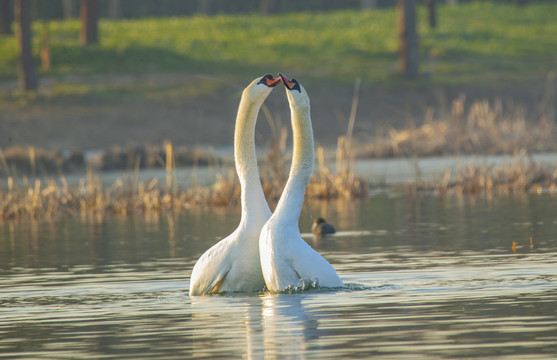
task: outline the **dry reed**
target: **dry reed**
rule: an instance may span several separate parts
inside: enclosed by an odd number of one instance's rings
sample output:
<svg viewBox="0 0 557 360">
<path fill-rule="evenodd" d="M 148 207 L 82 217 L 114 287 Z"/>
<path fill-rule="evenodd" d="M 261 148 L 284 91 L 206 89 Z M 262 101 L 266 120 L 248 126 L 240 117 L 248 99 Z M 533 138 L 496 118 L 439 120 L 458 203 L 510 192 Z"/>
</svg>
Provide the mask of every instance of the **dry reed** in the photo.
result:
<svg viewBox="0 0 557 360">
<path fill-rule="evenodd" d="M 139 159 L 135 164 L 131 181 L 123 181 L 124 177 L 117 179 L 111 186 L 104 185 L 95 171 L 89 168 L 85 176 L 75 186 L 70 186 L 63 175 L 58 181 L 53 179 L 43 180 L 24 177 L 19 181 L 13 175 L 6 178 L 5 183 L 0 180 L 0 220 L 10 220 L 25 217 L 50 219 L 62 215 L 73 215 L 78 213 L 93 212 L 121 214 L 156 211 L 177 210 L 195 206 L 236 206 L 240 201 L 240 185 L 235 172 L 231 170 L 226 177 L 218 173 L 213 184 L 206 187 L 194 185 L 189 189 L 179 188 L 176 176 L 173 146 L 168 142 L 164 144 L 166 156 L 163 164 L 166 171 L 165 184 L 160 184 L 156 178 L 145 182 L 138 181 Z M 319 170 L 308 186 L 307 196 L 312 197 L 325 198 L 363 196 L 367 193 L 365 189 L 365 182 L 359 180 L 351 169 L 353 158 L 348 152 L 343 136 L 339 140 L 338 162 L 334 175 L 325 165 L 322 147 L 318 150 L 319 158 Z M 284 152 L 287 132 L 283 130 L 275 145 L 269 151 L 266 162 L 262 168 L 262 184 L 266 195 L 270 202 L 276 202 L 280 196 L 286 179 Z M 30 152 L 30 156 L 34 156 L 34 152 Z"/>
<path fill-rule="evenodd" d="M 554 112 L 553 107 L 545 102 L 540 105 L 536 121 L 527 121 L 526 110 L 518 105 L 505 110 L 500 99 L 492 103 L 486 100 L 473 102 L 465 111 L 465 97 L 462 96 L 453 101 L 450 114 L 437 114 L 431 109 L 427 111 L 424 123 L 420 126 L 408 126 L 400 130 L 392 128 L 379 133 L 372 143 L 360 146 L 358 150 L 358 157 L 374 157 L 425 156 L 455 154 L 513 154 L 518 151 L 525 150 L 529 152 L 550 151 L 557 151 L 557 129 L 554 125 Z"/>
<path fill-rule="evenodd" d="M 361 178 L 355 173 L 354 168 L 355 159 L 348 143 L 346 136 L 340 136 L 338 140 L 335 167 L 335 172 L 331 171 L 327 165 L 323 147 L 317 148 L 317 170 L 311 179 L 306 192 L 306 196 L 310 198 L 328 199 L 339 198 L 343 198 L 347 199 L 367 196 L 368 192 L 368 183 Z"/>
<path fill-rule="evenodd" d="M 169 142 L 164 144 L 164 156 L 156 159 L 166 171 L 165 184 L 159 184 L 157 179 L 144 182 L 138 181 L 138 173 L 143 159 L 139 156 L 134 157 L 132 182 L 119 179 L 109 186 L 103 185 L 97 173 L 90 169 L 78 185 L 70 186 L 62 175 L 58 181 L 23 178 L 19 182 L 15 168 L 6 159 L 19 158 L 21 163 L 29 167 L 28 174 L 45 173 L 41 168 L 47 159 L 53 156 L 34 149 L 19 149 L 14 156 L 0 149 L 0 170 L 9 175 L 4 181 L 0 180 L 0 219 L 5 221 L 24 217 L 45 218 L 91 212 L 126 214 L 131 213 L 182 209 L 195 206 L 236 206 L 240 198 L 240 185 L 234 170 L 225 176 L 218 174 L 212 186 L 202 187 L 195 184 L 188 189 L 180 188 L 175 171 L 178 153 Z M 528 124 L 521 109 L 508 113 L 503 112 L 501 103 L 475 102 L 465 115 L 463 97 L 454 102 L 448 120 L 436 120 L 432 111 L 423 126 L 400 130 L 390 129 L 389 138 L 379 139 L 373 144 L 359 150 L 360 155 L 376 156 L 425 155 L 452 153 L 493 153 L 517 151 L 515 149 L 556 150 L 553 102 L 535 124 Z M 503 194 L 551 191 L 557 191 L 557 170 L 535 162 L 523 154 L 513 162 L 500 166 L 466 166 L 454 171 L 447 170 L 439 182 L 415 185 L 413 189 L 444 194 L 449 192 L 479 194 Z M 324 149 L 319 146 L 316 152 L 317 167 L 307 189 L 306 197 L 323 199 L 365 197 L 368 193 L 368 183 L 357 176 L 354 170 L 356 154 L 353 148 L 352 135 L 358 101 L 359 82 L 356 81 L 347 134 L 338 138 L 334 171 L 329 168 Z M 261 170 L 263 190 L 271 203 L 278 201 L 287 177 L 287 158 L 285 154 L 287 135 L 286 128 L 274 123 L 266 111 L 273 131 L 271 146 Z"/>
<path fill-rule="evenodd" d="M 416 190 L 436 193 L 442 195 L 449 193 L 480 195 L 478 194 L 495 195 L 520 194 L 529 192 L 533 193 L 552 192 L 557 191 L 557 170 L 555 166 L 539 163 L 523 154 L 515 157 L 513 161 L 499 166 L 491 165 L 475 165 L 471 163 L 460 167 L 453 171 L 447 169 L 440 180 L 424 184 L 414 185 Z"/>
<path fill-rule="evenodd" d="M 363 197 L 368 195 L 368 183 L 359 177 L 354 171 L 355 155 L 352 145 L 352 138 L 359 98 L 359 93 L 361 80 L 359 78 L 355 81 L 352 101 L 347 128 L 347 132 L 345 136 L 340 136 L 337 141 L 337 146 L 335 166 L 335 170 L 333 173 L 327 166 L 323 147 L 317 148 L 317 159 L 318 167 L 316 172 L 310 181 L 306 194 L 311 198 L 331 199 L 332 198 L 344 198 L 348 199 L 356 197 Z"/>
</svg>

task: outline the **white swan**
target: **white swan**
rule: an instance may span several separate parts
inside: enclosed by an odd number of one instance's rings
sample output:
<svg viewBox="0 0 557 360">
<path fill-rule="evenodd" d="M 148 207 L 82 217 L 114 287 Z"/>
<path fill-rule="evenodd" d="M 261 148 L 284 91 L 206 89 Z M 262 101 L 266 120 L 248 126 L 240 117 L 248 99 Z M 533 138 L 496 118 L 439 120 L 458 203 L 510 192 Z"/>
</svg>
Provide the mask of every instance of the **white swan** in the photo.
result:
<svg viewBox="0 0 557 360">
<path fill-rule="evenodd" d="M 287 95 L 291 110 L 291 117 L 293 132 L 293 157 L 289 177 L 274 213 L 262 228 L 259 243 L 261 267 L 267 288 L 271 291 L 277 291 L 303 289 L 311 286 L 328 287 L 343 287 L 343 283 L 332 266 L 301 238 L 298 223 L 304 199 L 306 188 L 313 171 L 314 153 L 313 137 L 310 114 L 310 105 L 309 98 L 304 88 L 295 80 L 289 80 L 280 73 L 283 83 L 287 89 Z"/>
<path fill-rule="evenodd" d="M 259 176 L 255 151 L 254 133 L 258 113 L 260 108 L 274 86 L 280 82 L 280 78 L 274 79 L 270 74 L 263 77 L 256 79 L 243 91 L 236 119 L 234 139 L 234 151 L 235 163 L 241 186 L 241 206 L 242 210 L 240 224 L 233 233 L 213 246 L 202 255 L 196 263 L 191 273 L 189 295 L 200 295 L 224 292 L 246 292 L 263 290 L 265 284 L 260 267 L 258 241 L 261 228 L 271 215 L 270 210 L 264 195 Z"/>
</svg>

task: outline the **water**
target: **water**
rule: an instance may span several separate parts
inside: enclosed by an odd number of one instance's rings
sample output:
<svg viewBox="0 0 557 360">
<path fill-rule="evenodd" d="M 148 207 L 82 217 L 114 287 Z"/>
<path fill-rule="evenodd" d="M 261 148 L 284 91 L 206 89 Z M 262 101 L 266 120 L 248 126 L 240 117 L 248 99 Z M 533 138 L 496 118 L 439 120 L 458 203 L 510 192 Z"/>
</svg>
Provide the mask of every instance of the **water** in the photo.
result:
<svg viewBox="0 0 557 360">
<path fill-rule="evenodd" d="M 66 359 L 211 358 L 354 358 L 439 359 L 462 358 L 546 359 L 557 356 L 557 196 L 551 194 L 493 198 L 410 196 L 384 192 L 362 201 L 309 203 L 302 213 L 301 228 L 307 232 L 313 217 L 322 216 L 338 227 L 339 235 L 318 240 L 306 233 L 306 240 L 331 262 L 348 286 L 339 291 L 311 291 L 293 294 L 230 294 L 222 296 L 190 297 L 187 292 L 190 272 L 197 258 L 211 245 L 230 232 L 238 224 L 238 210 L 192 210 L 178 214 L 169 213 L 124 217 L 91 214 L 49 222 L 26 221 L 0 224 L 0 358 Z"/>
<path fill-rule="evenodd" d="M 517 157 L 505 155 L 484 155 L 480 156 L 466 155 L 446 156 L 418 158 L 366 159 L 359 159 L 355 162 L 354 171 L 361 177 L 369 180 L 373 183 L 380 183 L 393 184 L 406 183 L 418 180 L 425 181 L 433 181 L 442 179 L 446 170 L 458 170 L 469 164 L 477 166 L 496 166 L 500 167 L 506 164 L 512 164 L 517 161 Z M 203 186 L 213 184 L 217 175 L 228 176 L 230 172 L 234 172 L 233 161 L 229 155 L 234 151 L 229 148 L 206 149 L 207 152 L 213 152 L 226 160 L 224 165 L 201 167 L 182 167 L 176 169 L 175 175 L 182 186 L 187 187 L 196 184 Z M 108 187 L 116 182 L 123 179 L 131 182 L 134 175 L 132 170 L 123 173 L 120 169 L 113 171 L 106 171 L 101 174 L 101 179 Z M 164 169 L 155 168 L 151 169 L 142 169 L 137 175 L 139 181 L 148 182 L 155 178 L 162 184 L 166 182 L 167 173 Z M 543 154 L 533 154 L 527 158 L 541 164 L 557 164 L 557 153 L 545 153 Z M 79 184 L 86 175 L 77 173 L 64 178 L 68 183 L 74 185 Z M 335 168 L 334 162 L 330 162 L 327 166 L 331 169 Z M 265 149 L 258 149 L 258 154 L 265 154 Z M 334 152 L 328 156 L 334 159 Z M 44 180 L 53 180 L 50 176 Z"/>
</svg>

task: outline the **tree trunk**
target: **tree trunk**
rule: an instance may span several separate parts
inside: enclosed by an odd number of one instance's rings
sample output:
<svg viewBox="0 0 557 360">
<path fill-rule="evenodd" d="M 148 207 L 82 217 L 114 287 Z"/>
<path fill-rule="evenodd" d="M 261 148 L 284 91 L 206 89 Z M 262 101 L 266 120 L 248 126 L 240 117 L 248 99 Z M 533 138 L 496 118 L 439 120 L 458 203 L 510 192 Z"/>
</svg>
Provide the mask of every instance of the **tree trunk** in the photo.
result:
<svg viewBox="0 0 557 360">
<path fill-rule="evenodd" d="M 417 29 L 416 6 L 416 0 L 397 0 L 396 10 L 397 16 L 397 21 L 399 40 L 399 46 L 401 70 L 405 76 L 412 78 L 418 76 L 418 36 Z"/>
<path fill-rule="evenodd" d="M 81 28 L 80 37 L 80 44 L 83 45 L 98 43 L 98 0 L 81 0 L 80 7 Z"/>
<path fill-rule="evenodd" d="M 64 0 L 62 1 L 63 11 L 63 15 L 65 19 L 72 19 L 77 17 L 78 13 L 78 9 L 76 0 Z"/>
<path fill-rule="evenodd" d="M 437 25 L 436 6 L 436 0 L 424 0 L 426 7 L 427 5 L 428 20 L 429 26 L 431 29 L 435 29 Z"/>
<path fill-rule="evenodd" d="M 365 10 L 370 9 L 376 9 L 378 4 L 377 5 L 377 0 L 362 0 L 360 1 L 361 9 Z"/>
<path fill-rule="evenodd" d="M 49 40 L 49 25 L 46 20 L 42 22 L 43 28 L 43 32 L 41 40 L 41 48 L 40 52 L 41 64 L 42 70 L 46 72 L 50 71 L 51 67 L 50 45 Z"/>
<path fill-rule="evenodd" d="M 11 17 L 10 0 L 0 0 L 0 35 L 7 35 L 12 34 L 11 23 Z"/>
<path fill-rule="evenodd" d="M 116 19 L 120 17 L 121 15 L 121 4 L 120 0 L 110 0 L 109 3 L 108 14 L 110 19 Z"/>
<path fill-rule="evenodd" d="M 275 14 L 280 12 L 281 4 L 281 0 L 260 0 L 260 12 L 262 15 Z"/>
<path fill-rule="evenodd" d="M 210 15 L 211 13 L 211 5 L 210 0 L 198 0 L 198 11 L 203 14 L 206 15 Z"/>
<path fill-rule="evenodd" d="M 269 12 L 269 4 L 270 0 L 260 0 L 260 14 L 263 15 L 267 15 Z"/>
<path fill-rule="evenodd" d="M 32 90 L 38 88 L 38 81 L 33 64 L 31 42 L 31 0 L 16 0 L 14 10 L 14 16 L 16 24 L 16 35 L 19 61 L 18 62 L 18 77 L 21 90 Z"/>
</svg>

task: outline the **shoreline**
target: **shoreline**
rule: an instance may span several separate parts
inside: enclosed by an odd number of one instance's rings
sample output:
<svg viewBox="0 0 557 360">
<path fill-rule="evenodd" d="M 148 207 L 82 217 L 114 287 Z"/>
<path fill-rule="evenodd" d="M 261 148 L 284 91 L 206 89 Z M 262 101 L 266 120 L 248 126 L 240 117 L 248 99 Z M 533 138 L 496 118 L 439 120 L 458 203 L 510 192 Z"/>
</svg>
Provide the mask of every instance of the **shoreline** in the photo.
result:
<svg viewBox="0 0 557 360">
<path fill-rule="evenodd" d="M 78 174 L 70 176 L 0 179 L 0 223 L 25 218 L 50 220 L 65 216 L 106 213 L 127 215 L 139 213 L 174 211 L 197 207 L 219 207 L 238 206 L 240 194 L 239 182 L 232 166 L 224 165 L 219 167 L 207 167 L 171 168 L 156 170 L 115 171 L 100 173 L 88 170 L 86 174 Z M 445 157 L 414 159 L 348 161 L 342 159 L 338 169 L 321 157 L 322 151 L 318 151 L 317 163 L 306 192 L 306 200 L 332 200 L 337 199 L 352 200 L 371 196 L 387 189 L 401 189 L 412 194 L 430 194 L 438 196 L 453 194 L 476 196 L 511 195 L 557 193 L 557 153 L 528 155 L 523 153 L 515 156 L 489 156 Z M 264 164 L 261 168 L 263 190 L 270 204 L 278 201 L 287 175 L 275 173 Z"/>
</svg>

